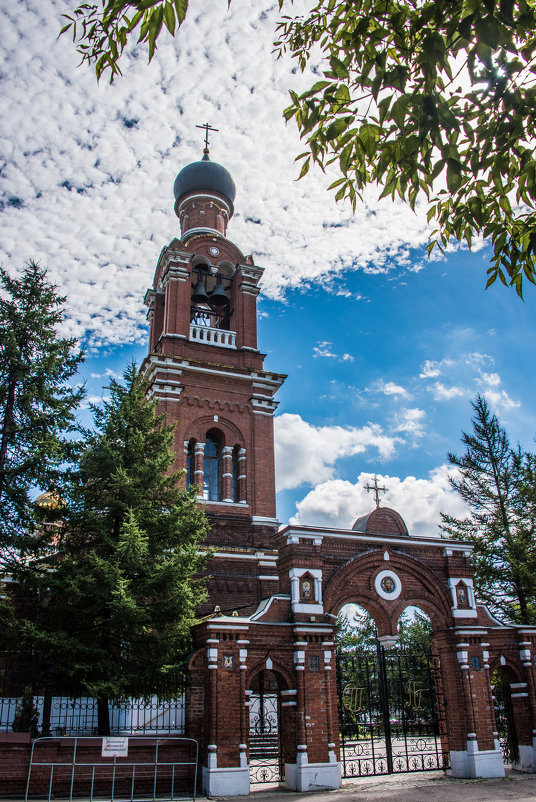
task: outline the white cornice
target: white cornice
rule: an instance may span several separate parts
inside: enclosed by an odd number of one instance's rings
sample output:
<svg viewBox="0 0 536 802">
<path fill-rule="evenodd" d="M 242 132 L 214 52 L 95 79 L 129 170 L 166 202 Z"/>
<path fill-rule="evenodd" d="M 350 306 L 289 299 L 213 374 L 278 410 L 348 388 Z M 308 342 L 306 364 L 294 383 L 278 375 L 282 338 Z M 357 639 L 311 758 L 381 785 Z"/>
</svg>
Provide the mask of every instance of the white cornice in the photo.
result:
<svg viewBox="0 0 536 802">
<path fill-rule="evenodd" d="M 165 357 L 162 359 L 155 355 L 149 355 L 148 359 L 153 369 L 161 369 L 171 372 L 175 372 L 180 376 L 184 370 L 244 380 L 250 382 L 254 379 L 259 379 L 263 382 L 276 390 L 282 385 L 285 377 L 279 379 L 273 378 L 274 374 L 259 375 L 259 371 L 255 370 L 245 374 L 233 369 L 217 369 L 191 364 L 188 359 L 181 358 L 180 361 L 171 357 Z"/>
<path fill-rule="evenodd" d="M 445 539 L 420 537 L 383 535 L 378 533 L 370 534 L 349 530 L 327 529 L 308 527 L 294 527 L 289 525 L 278 532 L 287 538 L 287 542 L 296 542 L 300 539 L 319 539 L 326 538 L 362 542 L 384 544 L 392 544 L 417 547 L 445 548 L 446 544 Z M 459 552 L 469 552 L 474 548 L 471 544 L 460 542 L 449 542 L 448 548 Z"/>
</svg>

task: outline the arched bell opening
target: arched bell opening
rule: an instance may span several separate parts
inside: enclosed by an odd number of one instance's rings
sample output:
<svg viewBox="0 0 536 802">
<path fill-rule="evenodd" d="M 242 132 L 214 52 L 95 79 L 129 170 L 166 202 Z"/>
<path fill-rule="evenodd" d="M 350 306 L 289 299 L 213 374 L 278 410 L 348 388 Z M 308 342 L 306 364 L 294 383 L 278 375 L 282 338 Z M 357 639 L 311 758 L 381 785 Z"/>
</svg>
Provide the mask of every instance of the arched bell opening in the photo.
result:
<svg viewBox="0 0 536 802">
<path fill-rule="evenodd" d="M 286 758 L 287 746 L 283 734 L 285 730 L 289 731 L 288 712 L 283 700 L 288 701 L 291 695 L 288 691 L 287 684 L 283 676 L 273 669 L 261 668 L 250 680 L 247 694 L 249 713 L 248 739 L 250 774 L 250 784 L 273 783 L 281 782 L 284 778 L 284 766 Z"/>
<path fill-rule="evenodd" d="M 191 312 L 190 317 L 192 325 L 224 330 L 230 330 L 231 309 L 230 296 L 233 273 L 225 266 L 223 272 L 203 261 L 193 264 L 191 275 L 192 280 L 191 287 Z"/>
</svg>

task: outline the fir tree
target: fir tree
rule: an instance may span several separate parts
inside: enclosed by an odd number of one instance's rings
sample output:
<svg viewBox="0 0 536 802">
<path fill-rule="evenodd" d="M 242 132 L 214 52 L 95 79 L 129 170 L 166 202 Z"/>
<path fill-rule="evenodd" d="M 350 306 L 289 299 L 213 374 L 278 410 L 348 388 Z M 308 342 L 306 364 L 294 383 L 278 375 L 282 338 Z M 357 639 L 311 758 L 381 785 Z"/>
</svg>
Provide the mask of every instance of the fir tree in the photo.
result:
<svg viewBox="0 0 536 802">
<path fill-rule="evenodd" d="M 339 649 L 343 652 L 350 652 L 373 651 L 376 649 L 378 635 L 376 623 L 371 615 L 363 608 L 356 605 L 349 605 L 347 608 L 340 611 L 337 619 L 337 644 Z"/>
<path fill-rule="evenodd" d="M 75 429 L 75 412 L 84 394 L 82 389 L 70 387 L 69 382 L 76 373 L 83 356 L 76 348 L 76 340 L 58 337 L 57 329 L 63 318 L 63 304 L 65 299 L 57 294 L 56 287 L 46 279 L 46 270 L 29 261 L 19 278 L 12 278 L 0 267 L 0 568 L 12 569 L 22 555 L 34 551 L 39 542 L 34 536 L 36 524 L 34 498 L 38 489 L 48 490 L 52 487 L 60 492 L 65 463 L 70 458 L 75 447 L 72 436 Z"/>
<path fill-rule="evenodd" d="M 169 472 L 173 462 L 173 428 L 155 413 L 156 402 L 146 400 L 144 380 L 134 365 L 125 371 L 123 384 L 111 381 L 110 400 L 94 410 L 95 432 L 86 433 L 85 449 L 66 501 L 63 532 L 57 556 L 44 565 L 41 583 L 49 588 L 42 625 L 27 623 L 27 631 L 44 659 L 53 659 L 56 666 L 61 665 L 73 692 L 97 698 L 100 735 L 109 733 L 108 699 L 155 694 L 166 675 L 178 668 L 190 644 L 190 630 L 198 606 L 204 597 L 204 579 L 191 577 L 200 572 L 205 562 L 197 547 L 208 531 L 204 514 L 196 505 L 195 492 L 182 489 L 180 472 Z"/>
<path fill-rule="evenodd" d="M 442 514 L 442 528 L 449 536 L 472 542 L 477 596 L 499 617 L 521 624 L 536 624 L 536 544 L 534 535 L 536 518 L 536 458 L 510 446 L 508 436 L 484 398 L 478 395 L 474 403 L 473 434 L 464 433 L 462 439 L 467 451 L 460 457 L 449 453 L 449 461 L 459 469 L 459 476 L 451 479 L 451 484 L 465 502 L 470 511 L 463 520 Z"/>
<path fill-rule="evenodd" d="M 12 732 L 20 732 L 29 733 L 33 739 L 38 736 L 38 722 L 39 718 L 38 711 L 35 705 L 33 695 L 30 687 L 26 686 L 21 697 L 18 702 L 12 724 Z"/>
</svg>

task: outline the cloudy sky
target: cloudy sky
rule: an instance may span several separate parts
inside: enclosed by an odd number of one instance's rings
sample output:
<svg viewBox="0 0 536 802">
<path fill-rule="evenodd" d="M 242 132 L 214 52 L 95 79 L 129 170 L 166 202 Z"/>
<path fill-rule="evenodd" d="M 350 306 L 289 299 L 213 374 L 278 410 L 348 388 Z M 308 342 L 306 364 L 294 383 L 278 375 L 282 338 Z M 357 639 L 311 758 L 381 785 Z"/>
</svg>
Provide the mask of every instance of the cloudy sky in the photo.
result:
<svg viewBox="0 0 536 802">
<path fill-rule="evenodd" d="M 175 41 L 164 33 L 154 62 L 147 68 L 145 50 L 132 50 L 123 61 L 123 79 L 99 85 L 87 67 L 77 68 L 78 58 L 68 37 L 57 38 L 63 15 L 76 5 L 65 0 L 1 0 L 0 261 L 14 272 L 30 257 L 42 262 L 68 299 L 66 331 L 77 336 L 89 353 L 82 372 L 91 400 L 103 396 L 109 375 L 119 375 L 128 360 L 144 358 L 147 330 L 142 300 L 161 250 L 179 231 L 173 211 L 172 184 L 179 169 L 202 156 L 202 133 L 194 126 L 208 121 L 220 131 L 212 138 L 211 157 L 229 168 L 237 186 L 236 211 L 228 236 L 265 268 L 260 304 L 260 347 L 267 352 L 266 368 L 290 374 L 281 392 L 276 427 L 279 518 L 284 521 L 344 527 L 373 507 L 364 487 L 376 473 L 388 490 L 381 503 L 397 508 L 415 534 L 436 534 L 440 510 L 462 514 L 458 499 L 449 492 L 447 452 L 460 452 L 460 431 L 470 428 L 470 399 L 483 392 L 515 440 L 532 449 L 536 423 L 534 401 L 535 291 L 527 287 L 525 303 L 500 286 L 484 291 L 489 250 L 451 252 L 446 259 L 428 262 L 424 250 L 428 234 L 424 207 L 415 214 L 402 205 L 378 200 L 372 190 L 354 215 L 346 204 L 336 204 L 325 190 L 333 178 L 314 172 L 298 183 L 294 158 L 302 149 L 295 128 L 281 119 L 290 88 L 299 91 L 311 84 L 311 76 L 298 73 L 290 60 L 276 60 L 272 52 L 273 31 L 279 15 L 276 3 L 234 0 L 228 13 L 226 0 L 191 0 L 189 16 Z"/>
</svg>

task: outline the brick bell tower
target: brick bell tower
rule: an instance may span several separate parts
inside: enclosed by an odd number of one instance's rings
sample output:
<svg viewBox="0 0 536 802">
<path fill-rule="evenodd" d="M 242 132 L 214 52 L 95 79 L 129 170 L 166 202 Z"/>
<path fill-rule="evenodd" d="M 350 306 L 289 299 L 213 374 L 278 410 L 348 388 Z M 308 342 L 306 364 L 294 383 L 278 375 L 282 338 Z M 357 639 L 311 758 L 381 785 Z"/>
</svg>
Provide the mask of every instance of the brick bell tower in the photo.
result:
<svg viewBox="0 0 536 802">
<path fill-rule="evenodd" d="M 209 599 L 200 614 L 209 614 L 217 604 L 222 611 L 253 611 L 261 599 L 277 591 L 275 536 L 278 527 L 275 506 L 273 415 L 278 403 L 273 398 L 286 376 L 263 370 L 264 356 L 257 347 L 256 302 L 263 271 L 225 235 L 234 210 L 235 186 L 229 171 L 210 160 L 207 145 L 201 161 L 189 164 L 180 171 L 174 183 L 175 212 L 180 221 L 181 235 L 161 250 L 152 287 L 146 294 L 150 332 L 149 354 L 143 364 L 151 395 L 159 400 L 159 409 L 175 425 L 176 468 L 185 470 L 187 483 L 199 487 L 199 501 L 204 507 L 212 527 L 206 543 L 216 550 L 209 566 Z"/>
</svg>

